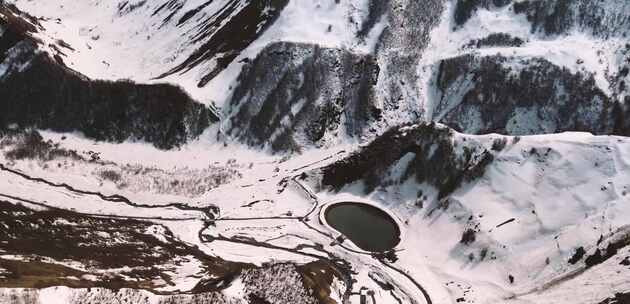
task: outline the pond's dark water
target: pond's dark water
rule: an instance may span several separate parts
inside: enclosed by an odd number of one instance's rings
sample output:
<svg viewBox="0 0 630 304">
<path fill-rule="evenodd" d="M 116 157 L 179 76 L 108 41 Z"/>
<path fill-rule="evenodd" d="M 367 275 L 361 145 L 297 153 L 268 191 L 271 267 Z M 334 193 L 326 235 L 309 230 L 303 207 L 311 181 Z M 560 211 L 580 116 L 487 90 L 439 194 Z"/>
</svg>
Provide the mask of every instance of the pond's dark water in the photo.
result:
<svg viewBox="0 0 630 304">
<path fill-rule="evenodd" d="M 330 206 L 326 211 L 325 218 L 329 225 L 343 234 L 361 249 L 373 252 L 383 252 L 394 248 L 400 241 L 400 231 L 398 225 L 387 213 L 380 209 L 369 205 L 349 202 L 350 203 L 340 203 Z"/>
</svg>

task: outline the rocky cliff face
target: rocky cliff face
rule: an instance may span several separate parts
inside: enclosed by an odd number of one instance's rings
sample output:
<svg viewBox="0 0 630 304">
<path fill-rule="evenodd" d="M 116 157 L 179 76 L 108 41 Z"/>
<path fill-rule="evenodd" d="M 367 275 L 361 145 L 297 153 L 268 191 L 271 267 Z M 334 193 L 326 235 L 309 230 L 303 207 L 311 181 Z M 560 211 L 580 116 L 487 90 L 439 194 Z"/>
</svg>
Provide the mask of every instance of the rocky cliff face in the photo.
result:
<svg viewBox="0 0 630 304">
<path fill-rule="evenodd" d="M 330 0 L 310 6 L 284 0 L 254 1 L 210 1 L 176 0 L 152 1 L 121 1 L 102 7 L 108 15 L 111 9 L 114 16 L 94 20 L 95 26 L 77 29 L 90 37 L 88 50 L 76 42 L 47 41 L 49 51 L 57 63 L 73 67 L 92 67 L 85 59 L 93 51 L 91 45 L 116 50 L 126 55 L 142 57 L 141 64 L 108 58 L 107 69 L 117 70 L 107 76 L 148 74 L 148 80 L 161 79 L 183 84 L 190 93 L 221 106 L 225 118 L 224 130 L 235 139 L 256 147 L 267 145 L 274 151 L 299 151 L 305 148 L 327 146 L 342 142 L 368 142 L 392 126 L 435 120 L 465 132 L 477 133 L 498 132 L 510 134 L 527 134 L 569 131 L 587 131 L 599 134 L 627 134 L 627 89 L 629 62 L 625 42 L 629 23 L 628 4 L 620 0 L 587 1 L 435 0 L 421 2 L 404 0 L 338 2 Z M 120 131 L 118 135 L 105 136 L 92 132 L 94 138 L 119 141 L 123 138 L 147 138 L 151 132 L 178 138 L 158 145 L 166 147 L 196 136 L 207 123 L 191 118 L 191 123 L 131 134 Z M 325 20 L 303 29 L 290 29 L 308 8 Z M 62 30 L 67 30 L 72 21 L 87 22 L 71 9 L 63 9 L 65 19 L 58 20 Z M 26 62 L 29 54 L 17 52 L 2 52 L 14 57 L 17 68 Z M 44 17 L 48 38 L 63 32 Z M 132 33 L 117 39 L 118 26 L 129 26 Z M 38 11 L 28 1 L 12 0 L 22 6 Z M 132 50 L 153 45 L 157 47 L 142 53 Z M 290 31 L 288 41 L 278 42 L 277 38 Z M 184 117 L 196 117 L 198 110 L 180 110 L 192 114 Z M 120 41 L 131 44 L 134 48 L 120 48 Z M 60 5 L 68 6 L 67 0 L 54 0 Z M 92 4 L 83 4 L 86 10 L 94 9 Z M 309 36 L 302 40 L 295 32 Z M 348 29 L 339 29 L 339 24 L 348 25 Z M 120 125 L 126 118 L 111 124 Z"/>
<path fill-rule="evenodd" d="M 298 150 L 306 146 L 320 146 L 349 139 L 356 141 L 368 140 L 389 127 L 407 121 L 419 121 L 424 113 L 424 102 L 421 98 L 420 77 L 416 68 L 430 40 L 429 34 L 439 22 L 445 1 L 438 0 L 420 3 L 413 1 L 369 1 L 365 19 L 355 21 L 360 24 L 356 36 L 358 41 L 365 42 L 371 36 L 374 44 L 370 55 L 360 55 L 350 50 L 340 48 L 334 49 L 320 48 L 316 46 L 286 43 L 269 46 L 251 63 L 243 69 L 229 107 L 235 113 L 230 120 L 230 134 L 235 135 L 251 145 L 260 145 L 269 141 L 273 150 Z"/>
<path fill-rule="evenodd" d="M 478 57 L 473 55 L 465 55 L 440 61 L 437 77 L 438 100 L 434 119 L 467 133 L 499 133 L 516 135 L 550 133 L 566 131 L 584 131 L 599 134 L 612 134 L 616 132 L 612 116 L 612 109 L 617 102 L 604 93 L 596 84 L 592 74 L 579 72 L 573 73 L 569 69 L 558 66 L 542 58 L 525 58 L 497 56 Z"/>
<path fill-rule="evenodd" d="M 121 81 L 113 82 L 92 80 L 66 67 L 58 54 L 53 55 L 40 50 L 41 41 L 31 36 L 38 29 L 35 19 L 22 14 L 13 7 L 1 6 L 0 10 L 2 33 L 0 44 L 1 58 L 0 71 L 0 127 L 4 129 L 9 128 L 40 128 L 63 132 L 81 131 L 85 136 L 95 139 L 120 142 L 129 139 L 147 141 L 160 148 L 172 148 L 200 135 L 210 124 L 219 120 L 211 110 L 193 100 L 180 88 L 169 85 L 139 85 L 129 81 Z"/>
<path fill-rule="evenodd" d="M 370 16 L 363 23 L 364 32 L 379 25 L 384 26 L 376 44 L 374 52 L 382 71 L 379 77 L 377 87 L 379 108 L 383 111 L 385 125 L 395 125 L 403 121 L 417 121 L 421 119 L 425 111 L 425 100 L 421 97 L 423 89 L 418 71 L 418 67 L 431 40 L 430 34 L 438 24 L 444 11 L 446 2 L 442 0 L 419 1 L 397 0 L 388 0 L 386 1 L 370 1 Z"/>
<path fill-rule="evenodd" d="M 288 43 L 278 43 L 269 46 L 254 60 L 245 66 L 240 76 L 230 104 L 229 133 L 254 146 L 260 146 L 268 143 L 273 151 L 296 151 L 305 146 L 319 146 L 334 143 L 341 137 L 359 137 L 369 130 L 369 124 L 381 119 L 380 111 L 375 104 L 374 88 L 379 74 L 379 67 L 373 56 L 353 54 L 345 50 L 323 48 L 315 45 Z"/>
<path fill-rule="evenodd" d="M 449 40 L 460 41 L 461 48 L 447 47 L 446 54 L 435 63 L 431 83 L 434 93 L 427 95 L 432 107 L 431 119 L 444 123 L 463 132 L 476 134 L 495 133 L 522 135 L 527 134 L 542 134 L 569 131 L 583 131 L 598 134 L 628 135 L 628 125 L 626 121 L 628 106 L 626 86 L 628 63 L 625 39 L 629 21 L 628 4 L 623 1 L 453 1 L 453 22 Z M 465 35 L 473 35 L 470 40 Z"/>
<path fill-rule="evenodd" d="M 266 90 L 249 90 L 243 94 L 244 86 L 263 88 L 268 81 L 275 89 L 281 81 L 273 77 L 256 78 L 257 86 L 251 86 L 253 75 L 265 75 L 270 68 L 245 68 L 239 80 L 239 87 L 231 104 L 239 112 L 231 121 L 232 135 L 256 130 L 255 140 L 245 139 L 248 144 L 260 145 L 269 139 L 276 150 L 297 150 L 303 146 L 345 136 L 361 141 L 370 139 L 392 126 L 402 123 L 432 120 L 441 122 L 463 132 L 481 134 L 494 132 L 519 135 L 575 131 L 622 135 L 627 134 L 625 88 L 628 76 L 624 51 L 618 51 L 613 63 L 609 53 L 599 50 L 586 65 L 582 53 L 574 53 L 563 41 L 576 35 L 588 45 L 603 39 L 614 39 L 624 36 L 628 20 L 626 4 L 619 1 L 533 1 L 485 0 L 459 1 L 434 1 L 419 3 L 404 1 L 372 1 L 366 5 L 367 12 L 356 35 L 360 41 L 378 33 L 372 53 L 380 71 L 363 103 L 363 114 L 351 116 L 363 124 L 362 132 L 353 132 L 357 127 L 350 127 L 349 132 L 335 132 L 340 124 L 339 114 L 351 115 L 344 107 L 320 107 L 320 102 L 312 102 L 319 98 L 328 100 L 328 104 L 357 104 L 352 98 L 344 95 L 343 100 L 331 101 L 341 96 L 312 91 L 304 109 L 318 109 L 318 132 L 312 132 L 314 123 L 294 123 L 314 114 L 300 114 L 298 119 L 285 119 L 285 129 L 277 131 L 284 114 L 274 117 L 268 113 L 289 113 L 288 106 L 296 102 L 290 102 L 263 115 L 259 108 L 271 109 L 268 102 L 266 106 L 256 94 Z M 284 68 L 280 75 L 288 73 L 299 86 L 301 79 L 321 79 L 315 83 L 325 83 L 327 77 L 338 78 L 332 73 L 323 74 L 315 69 L 301 69 L 297 74 Z M 501 18 L 480 26 L 480 14 L 495 13 Z M 297 48 L 286 49 L 282 52 L 294 53 L 291 58 L 304 58 Z M 301 96 L 285 94 L 273 99 L 286 101 Z M 271 47 L 260 56 L 269 59 Z M 562 58 L 561 52 L 572 53 L 568 58 Z M 241 106 L 251 102 L 245 111 Z M 461 39 L 461 43 L 451 49 L 454 44 Z M 443 37 L 435 32 L 445 31 Z M 286 58 L 277 61 L 294 61 Z"/>
</svg>

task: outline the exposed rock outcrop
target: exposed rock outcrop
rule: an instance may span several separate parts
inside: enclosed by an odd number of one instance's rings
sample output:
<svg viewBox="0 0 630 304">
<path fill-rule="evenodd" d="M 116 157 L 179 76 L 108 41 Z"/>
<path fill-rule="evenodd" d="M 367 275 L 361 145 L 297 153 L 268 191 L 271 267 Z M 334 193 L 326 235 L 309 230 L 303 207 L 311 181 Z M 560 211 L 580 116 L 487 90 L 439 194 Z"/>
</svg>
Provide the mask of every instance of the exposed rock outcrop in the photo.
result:
<svg viewBox="0 0 630 304">
<path fill-rule="evenodd" d="M 466 55 L 441 61 L 436 79 L 438 98 L 433 118 L 463 132 L 476 134 L 497 133 L 517 135 L 550 133 L 566 131 L 584 131 L 599 134 L 625 134 L 623 128 L 615 127 L 613 108 L 618 106 L 616 101 L 605 94 L 596 84 L 592 74 L 581 72 L 573 72 L 541 58 L 504 57 L 500 55 L 481 57 L 473 55 Z"/>
<path fill-rule="evenodd" d="M 239 84 L 235 89 L 230 105 L 233 112 L 229 113 L 230 125 L 228 133 L 254 146 L 268 145 L 273 151 L 297 151 L 307 145 L 324 145 L 336 142 L 338 136 L 361 136 L 369 127 L 369 123 L 380 119 L 380 112 L 374 104 L 374 87 L 379 74 L 379 67 L 374 58 L 368 55 L 357 55 L 341 49 L 327 49 L 315 45 L 288 43 L 277 43 L 269 46 L 254 60 L 245 66 L 238 80 Z"/>
<path fill-rule="evenodd" d="M 505 47 L 518 47 L 522 46 L 525 42 L 524 40 L 518 37 L 514 37 L 506 33 L 493 33 L 481 39 L 472 40 L 464 47 L 471 48 L 496 47 L 502 46 Z"/>
<path fill-rule="evenodd" d="M 439 198 L 444 198 L 465 183 L 482 176 L 486 167 L 494 161 L 494 155 L 490 150 L 477 143 L 456 141 L 454 132 L 450 129 L 433 123 L 402 126 L 391 129 L 375 140 L 347 158 L 322 169 L 322 185 L 338 190 L 357 181 L 364 181 L 366 194 L 373 191 L 376 187 L 403 183 L 412 178 L 419 183 L 426 183 L 435 186 L 439 191 Z"/>
</svg>

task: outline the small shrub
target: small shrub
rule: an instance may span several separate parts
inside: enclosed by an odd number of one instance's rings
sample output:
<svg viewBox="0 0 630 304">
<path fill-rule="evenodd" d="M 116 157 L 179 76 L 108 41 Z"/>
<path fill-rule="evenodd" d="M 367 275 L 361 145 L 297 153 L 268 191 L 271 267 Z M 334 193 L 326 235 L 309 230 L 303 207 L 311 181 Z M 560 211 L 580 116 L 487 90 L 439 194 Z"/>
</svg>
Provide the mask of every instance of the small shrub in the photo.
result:
<svg viewBox="0 0 630 304">
<path fill-rule="evenodd" d="M 488 248 L 483 248 L 480 253 L 480 260 L 483 261 L 487 256 L 488 252 Z"/>
<path fill-rule="evenodd" d="M 575 252 L 571 258 L 567 261 L 571 264 L 575 264 L 583 258 L 586 253 L 585 249 L 582 247 L 578 247 Z"/>
<path fill-rule="evenodd" d="M 516 143 L 520 142 L 521 138 L 520 136 L 517 136 L 513 137 L 513 144 L 518 144 Z"/>
<path fill-rule="evenodd" d="M 498 138 L 493 141 L 492 148 L 490 148 L 494 151 L 499 152 L 503 150 L 506 147 L 507 143 L 507 139 L 505 138 Z"/>
<path fill-rule="evenodd" d="M 100 172 L 99 171 L 99 175 L 102 179 L 111 181 L 115 183 L 119 182 L 121 179 L 122 178 L 120 174 L 117 172 L 113 170 L 104 170 Z"/>
<path fill-rule="evenodd" d="M 4 154 L 10 160 L 38 159 L 44 161 L 50 161 L 60 157 L 65 157 L 80 160 L 83 158 L 73 150 L 68 150 L 60 148 L 58 144 L 55 144 L 51 141 L 44 141 L 42 136 L 36 131 L 26 131 L 10 135 L 3 140 L 3 145 L 11 145 L 15 146 Z"/>
<path fill-rule="evenodd" d="M 459 242 L 465 245 L 468 245 L 476 241 L 476 232 L 472 229 L 468 229 L 463 233 L 461 241 Z"/>
</svg>

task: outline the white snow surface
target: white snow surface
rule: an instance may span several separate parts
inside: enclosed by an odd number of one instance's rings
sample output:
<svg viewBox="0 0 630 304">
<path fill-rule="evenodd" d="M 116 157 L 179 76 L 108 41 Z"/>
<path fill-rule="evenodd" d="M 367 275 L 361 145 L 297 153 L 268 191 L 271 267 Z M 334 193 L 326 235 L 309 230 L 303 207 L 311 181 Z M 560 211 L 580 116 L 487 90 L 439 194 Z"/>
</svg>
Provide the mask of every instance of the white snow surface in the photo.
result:
<svg viewBox="0 0 630 304">
<path fill-rule="evenodd" d="M 51 206 L 94 215 L 144 218 L 170 229 L 181 240 L 196 245 L 206 253 L 229 260 L 260 265 L 269 262 L 308 263 L 315 258 L 300 253 L 322 254 L 312 247 L 316 245 L 348 261 L 356 272 L 353 293 L 364 287 L 375 292 L 377 303 L 397 303 L 396 298 L 424 303 L 422 292 L 404 275 L 353 248 L 351 244 L 336 245 L 324 234 L 336 234 L 318 220 L 321 205 L 315 205 L 309 193 L 324 203 L 352 197 L 386 210 L 401 223 L 402 239 L 396 249 L 399 260 L 391 264 L 417 280 L 431 296 L 433 303 L 455 303 L 460 296 L 470 303 L 562 303 L 591 304 L 628 288 L 629 269 L 618 264 L 630 248 L 622 248 L 621 255 L 586 271 L 582 262 L 572 265 L 566 262 L 580 246 L 592 253 L 600 237 L 611 238 L 627 234 L 630 211 L 630 138 L 574 133 L 507 138 L 508 144 L 480 179 L 457 190 L 452 196 L 449 208 L 430 215 L 428 210 L 438 204 L 436 189 L 411 181 L 399 186 L 382 187 L 368 196 L 360 191 L 362 183 L 351 184 L 338 193 L 323 191 L 315 194 L 315 185 L 289 179 L 344 158 L 359 148 L 351 139 L 347 144 L 291 156 L 274 156 L 233 143 L 223 146 L 212 139 L 218 130 L 210 129 L 198 140 L 173 151 L 161 151 L 143 142 L 107 143 L 95 142 L 78 135 L 41 131 L 42 135 L 66 148 L 99 153 L 109 169 L 122 171 L 129 166 L 158 170 L 151 178 L 158 186 L 176 176 L 212 176 L 219 167 L 231 168 L 241 173 L 199 192 L 150 187 L 140 179 L 128 179 L 126 187 L 102 179 L 102 164 L 65 159 L 41 160 L 9 160 L 0 152 L 0 163 L 20 172 L 82 189 L 124 195 L 137 204 L 160 205 L 176 202 L 205 207 L 212 205 L 220 208 L 216 224 L 202 231 L 206 236 L 246 237 L 282 248 L 294 248 L 297 244 L 308 245 L 298 253 L 223 241 L 202 243 L 197 236 L 208 217 L 201 212 L 169 208 L 144 208 L 108 201 L 18 177 L 5 171 L 0 172 L 0 199 L 33 206 L 29 201 L 44 202 Z M 48 44 L 63 40 L 72 46 L 65 63 L 90 77 L 108 79 L 129 78 L 139 82 L 149 82 L 192 52 L 185 29 L 170 23 L 161 28 L 150 16 L 151 9 L 141 8 L 121 17 L 115 13 L 120 1 L 84 0 L 54 0 L 48 1 L 10 0 L 20 8 L 40 18 L 46 31 L 38 35 Z M 607 71 L 618 64 L 613 54 L 621 41 L 612 39 L 604 41 L 581 32 L 550 38 L 530 33 L 527 21 L 507 8 L 489 11 L 481 8 L 462 29 L 452 29 L 452 5 L 448 6 L 418 67 L 426 113 L 432 114 L 432 71 L 440 60 L 472 52 L 485 56 L 497 54 L 545 58 L 558 65 L 595 74 L 598 86 L 608 93 Z M 367 0 L 317 1 L 291 1 L 276 23 L 204 89 L 195 86 L 205 66 L 162 80 L 179 84 L 202 103 L 224 105 L 240 69 L 239 59 L 255 56 L 268 43 L 279 40 L 315 43 L 369 53 L 375 41 L 359 42 L 354 38 L 358 26 L 348 20 L 365 18 Z M 470 39 L 478 39 L 500 30 L 527 41 L 522 48 L 497 47 L 474 50 L 462 48 Z M 176 284 L 171 290 L 189 290 L 196 283 L 197 267 L 192 261 L 175 274 Z M 73 290 L 58 287 L 38 291 L 51 304 L 69 303 Z M 475 136 L 456 134 L 455 142 L 472 142 L 489 148 L 500 135 Z M 461 244 L 462 233 L 468 228 L 477 228 L 476 241 L 468 246 Z M 239 278 L 223 294 L 240 299 L 244 288 Z M 395 284 L 393 292 L 385 292 L 373 278 Z M 416 205 L 418 189 L 429 197 L 421 209 Z M 409 159 L 403 158 L 393 170 L 399 175 Z M 26 290 L 0 290 L 0 298 Z M 185 1 L 186 8 L 198 7 L 202 0 Z M 314 231 L 295 218 L 306 215 Z M 154 304 L 159 297 L 142 291 Z M 208 14 L 225 0 L 205 8 Z M 159 239 L 164 232 L 149 230 Z M 149 1 L 147 7 L 155 7 L 160 1 Z M 345 283 L 335 282 L 338 289 Z"/>
<path fill-rule="evenodd" d="M 119 14 L 118 7 L 127 0 L 104 1 L 100 0 L 88 0 L 84 1 L 66 0 L 39 1 L 25 0 L 8 0 L 33 16 L 45 18 L 40 21 L 46 30 L 36 35 L 44 41 L 44 45 L 57 44 L 61 40 L 70 45 L 73 50 L 61 47 L 65 55 L 64 61 L 70 67 L 92 78 L 113 80 L 128 79 L 143 83 L 170 82 L 181 86 L 194 98 L 202 103 L 222 106 L 231 94 L 230 89 L 242 67 L 241 59 L 254 57 L 268 44 L 278 41 L 288 41 L 319 44 L 331 47 L 353 48 L 365 52 L 374 41 L 358 42 L 355 38 L 358 22 L 353 23 L 349 20 L 362 20 L 367 13 L 367 0 L 343 1 L 339 3 L 331 0 L 291 1 L 283 11 L 276 23 L 242 53 L 228 68 L 209 84 L 201 89 L 196 85 L 212 63 L 203 64 L 184 74 L 177 73 L 164 79 L 154 79 L 182 62 L 200 46 L 202 42 L 192 42 L 195 22 L 187 22 L 181 25 L 176 25 L 182 15 L 208 1 L 192 0 L 180 1 L 185 6 L 165 24 L 161 24 L 165 13 L 153 15 L 154 11 L 167 1 L 149 1 L 129 13 Z M 207 16 L 217 13 L 229 0 L 220 0 L 212 3 L 203 9 L 202 13 Z"/>
<path fill-rule="evenodd" d="M 394 284 L 396 297 L 421 301 L 425 298 L 409 279 L 358 250 L 349 241 L 340 246 L 291 217 L 309 214 L 308 224 L 334 237 L 335 231 L 318 221 L 323 203 L 345 200 L 364 201 L 387 211 L 401 225 L 402 241 L 396 248 L 398 259 L 392 266 L 402 269 L 426 289 L 434 302 L 447 303 L 461 297 L 480 303 L 551 303 L 559 299 L 588 304 L 623 290 L 628 270 L 610 261 L 574 277 L 570 275 L 585 268 L 583 264 L 570 265 L 567 261 L 579 246 L 593 252 L 599 238 L 622 236 L 628 231 L 630 177 L 630 140 L 620 137 L 591 135 L 584 133 L 564 133 L 552 135 L 528 136 L 520 138 L 506 137 L 508 144 L 479 180 L 462 187 L 451 196 L 450 207 L 432 214 L 428 212 L 437 204 L 435 188 L 411 181 L 399 186 L 382 187 L 367 196 L 360 191 L 361 183 L 347 186 L 340 193 L 328 192 L 314 193 L 322 205 L 316 206 L 305 190 L 313 192 L 314 187 L 307 182 L 289 180 L 283 192 L 281 181 L 341 159 L 358 147 L 341 147 L 291 158 L 252 153 L 244 166 L 236 166 L 243 173 L 242 177 L 197 196 L 169 196 L 150 190 L 139 193 L 98 183 L 96 164 L 71 160 L 35 161 L 13 161 L 2 159 L 2 163 L 31 175 L 69 184 L 77 188 L 124 195 L 141 204 L 162 204 L 175 201 L 197 206 L 215 205 L 220 208 L 216 224 L 202 233 L 209 236 L 246 237 L 282 248 L 293 248 L 299 244 L 306 245 L 301 253 L 321 254 L 309 247 L 316 244 L 351 263 L 356 272 L 354 290 L 362 287 L 374 291 L 378 303 L 396 303 L 391 293 L 382 291 L 373 278 Z M 168 228 L 181 240 L 196 245 L 206 253 L 229 260 L 257 264 L 284 262 L 309 263 L 315 258 L 283 250 L 219 241 L 201 243 L 197 237 L 205 216 L 199 213 L 163 208 L 149 209 L 126 206 L 68 193 L 64 190 L 9 176 L 0 178 L 0 193 L 11 196 L 26 198 L 81 212 L 107 215 L 142 216 Z M 160 164 L 160 157 L 176 157 L 178 152 L 160 152 L 148 145 L 125 160 L 123 154 L 107 153 L 143 143 L 97 145 L 67 135 L 62 145 L 81 150 L 90 149 L 102 152 L 102 159 L 116 163 L 140 163 L 144 166 L 154 165 L 164 170 L 166 177 L 174 165 L 167 162 Z M 188 290 L 198 281 L 199 274 L 192 260 L 172 274 L 177 283 L 167 290 Z M 475 136 L 456 134 L 455 141 L 489 148 L 500 135 Z M 472 227 L 478 230 L 475 243 L 469 245 L 459 244 L 463 231 Z M 598 288 L 589 283 L 603 275 L 619 282 Z M 422 209 L 416 205 L 417 193 L 421 188 L 428 198 Z M 188 153 L 198 147 L 192 144 L 181 151 L 183 166 Z M 237 151 L 246 152 L 239 147 L 227 147 L 240 164 Z M 392 170 L 401 171 L 409 161 L 404 158 Z M 583 286 L 584 292 L 570 293 L 571 286 Z M 165 221 L 165 217 L 184 218 L 185 222 Z M 159 238 L 162 233 L 158 228 L 147 231 Z M 239 294 L 236 283 L 226 294 Z M 60 140 L 56 133 L 45 132 L 46 137 Z M 46 169 L 60 161 L 66 165 L 53 169 Z M 513 285 L 508 280 L 508 274 L 516 278 Z M 45 292 L 64 292 L 61 288 Z M 513 217 L 512 222 L 496 227 Z M 616 259 L 623 258 L 626 247 Z M 487 255 L 482 260 L 481 252 L 485 250 Z"/>
</svg>

